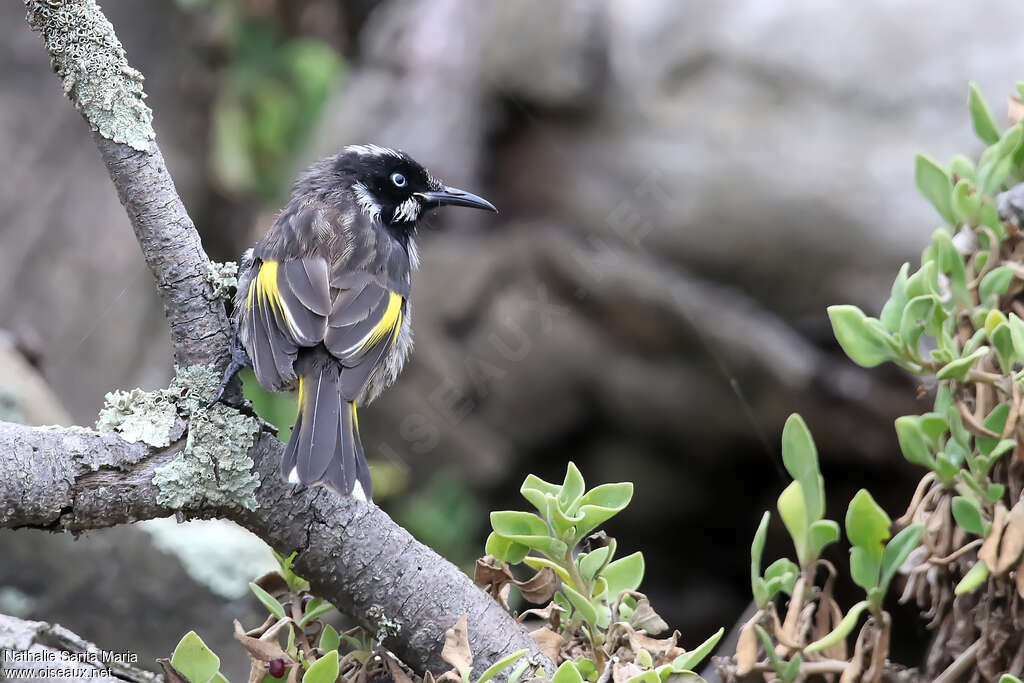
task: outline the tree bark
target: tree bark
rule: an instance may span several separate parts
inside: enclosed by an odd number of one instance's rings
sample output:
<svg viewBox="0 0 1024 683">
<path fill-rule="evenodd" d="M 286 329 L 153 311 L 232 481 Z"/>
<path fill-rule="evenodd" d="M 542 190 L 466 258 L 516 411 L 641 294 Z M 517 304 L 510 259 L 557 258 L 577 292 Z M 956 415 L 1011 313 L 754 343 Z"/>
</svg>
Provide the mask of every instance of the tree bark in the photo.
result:
<svg viewBox="0 0 1024 683">
<path fill-rule="evenodd" d="M 155 683 L 163 679 L 158 675 L 118 661 L 103 661 L 103 650 L 60 625 L 36 621 L 29 621 L 6 615 L 0 615 L 0 651 L 27 653 L 41 661 L 12 661 L 12 657 L 0 657 L 0 676 L 5 680 L 52 680 L 52 676 L 44 675 L 47 668 L 61 671 L 60 680 L 75 683 L 115 683 L 127 681 L 134 683 Z M 100 676 L 89 671 L 109 670 L 111 676 Z M 71 677 L 67 672 L 78 669 L 80 675 Z M 29 669 L 35 674 L 30 678 L 26 675 Z"/>
<path fill-rule="evenodd" d="M 460 570 L 417 541 L 375 505 L 335 496 L 326 489 L 298 487 L 282 482 L 277 471 L 283 447 L 270 433 L 260 432 L 248 453 L 262 482 L 255 495 L 258 506 L 251 510 L 235 505 L 200 502 L 187 505 L 182 512 L 197 517 L 230 518 L 259 536 L 284 556 L 298 550 L 296 570 L 310 581 L 312 590 L 350 614 L 416 671 L 449 669 L 440 657 L 445 631 L 463 615 L 468 617 L 470 644 L 478 672 L 514 650 L 527 649 L 534 663 L 552 673 L 554 668 L 521 626 Z M 117 89 L 116 96 L 136 99 L 122 104 L 144 123 L 119 138 L 107 119 L 98 125 L 89 104 L 76 99 L 81 82 L 95 87 L 96 73 L 77 74 L 70 86 L 62 59 L 73 50 L 86 72 L 91 59 L 88 50 L 105 51 L 94 62 L 105 62 L 104 71 L 140 83 L 142 77 L 128 67 L 113 30 L 93 0 L 25 0 L 31 27 L 41 31 L 67 92 L 94 130 L 94 138 L 134 228 L 140 247 L 158 285 L 178 365 L 212 365 L 218 372 L 225 367 L 232 332 L 224 307 L 207 280 L 210 264 L 199 237 L 175 189 L 158 146 L 148 129 L 141 89 Z M 34 428 L 0 422 L 0 524 L 4 528 L 26 527 L 76 532 L 177 513 L 160 502 L 153 472 L 173 459 L 186 447 L 184 435 L 163 449 L 124 441 L 113 433 L 101 434 L 85 428 Z M 51 16 L 65 11 L 71 16 L 86 16 L 97 35 L 86 41 Z M 111 71 L 110 60 L 120 54 L 121 63 Z"/>
</svg>

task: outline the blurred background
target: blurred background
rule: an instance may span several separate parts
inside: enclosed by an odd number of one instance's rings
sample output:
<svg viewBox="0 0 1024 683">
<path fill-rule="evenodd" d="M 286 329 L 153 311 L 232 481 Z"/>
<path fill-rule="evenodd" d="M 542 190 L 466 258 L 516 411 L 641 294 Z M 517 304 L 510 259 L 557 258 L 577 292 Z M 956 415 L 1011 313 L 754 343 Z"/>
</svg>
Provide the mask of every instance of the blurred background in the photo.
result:
<svg viewBox="0 0 1024 683">
<path fill-rule="evenodd" d="M 893 417 L 918 410 L 913 382 L 893 367 L 862 371 L 840 355 L 823 309 L 831 303 L 853 303 L 876 313 L 901 262 L 916 259 L 939 218 L 913 187 L 913 154 L 923 149 L 939 159 L 978 152 L 966 109 L 967 81 L 977 80 L 999 114 L 1022 69 L 1024 4 L 988 1 L 975 3 L 794 1 L 458 0 L 105 0 L 104 8 L 145 82 L 161 148 L 212 259 L 233 260 L 268 228 L 301 167 L 352 142 L 402 147 L 444 180 L 489 198 L 501 215 L 451 211 L 434 217 L 419 238 L 423 263 L 414 286 L 416 352 L 399 382 L 360 417 L 382 505 L 421 539 L 465 568 L 482 552 L 489 510 L 526 507 L 517 490 L 527 472 L 560 481 L 568 459 L 578 463 L 589 483 L 634 480 L 635 501 L 608 529 L 626 553 L 641 548 L 647 557 L 646 593 L 688 645 L 735 621 L 749 600 L 749 540 L 783 485 L 776 464 L 782 423 L 794 410 L 803 413 L 819 444 L 833 518 L 840 519 L 854 490 L 867 485 L 893 516 L 900 515 L 919 474 L 902 462 L 892 428 Z M 20 2 L 0 4 L 0 156 L 6 164 L 0 198 L 0 416 L 35 424 L 93 424 L 108 389 L 164 386 L 172 374 L 168 337 L 154 285 L 85 125 L 63 98 L 40 41 L 24 24 Z M 106 647 L 134 649 L 145 663 L 168 654 L 184 631 L 194 628 L 241 674 L 241 650 L 231 644 L 231 619 L 262 621 L 243 581 L 270 567 L 268 553 L 223 525 L 153 524 L 70 537 L 21 532 L 0 532 L 0 611 L 60 622 Z M 288 428 L 295 414 L 292 399 L 250 393 L 266 416 Z M 788 551 L 779 533 L 769 551 Z"/>
</svg>

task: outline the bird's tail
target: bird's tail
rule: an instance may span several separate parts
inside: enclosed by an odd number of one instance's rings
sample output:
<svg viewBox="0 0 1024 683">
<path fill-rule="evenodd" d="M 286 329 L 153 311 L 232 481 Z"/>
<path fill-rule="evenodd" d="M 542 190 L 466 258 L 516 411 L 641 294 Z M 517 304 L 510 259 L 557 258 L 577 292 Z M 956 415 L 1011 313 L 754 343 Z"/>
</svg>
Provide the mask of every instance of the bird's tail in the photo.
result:
<svg viewBox="0 0 1024 683">
<path fill-rule="evenodd" d="M 368 501 L 371 497 L 371 485 L 369 473 L 359 435 L 356 403 L 342 398 L 340 384 L 340 368 L 334 363 L 310 363 L 299 369 L 299 393 L 297 418 L 282 460 L 282 474 L 288 481 L 310 485 L 321 484 L 329 487 L 344 495 L 351 495 Z"/>
</svg>

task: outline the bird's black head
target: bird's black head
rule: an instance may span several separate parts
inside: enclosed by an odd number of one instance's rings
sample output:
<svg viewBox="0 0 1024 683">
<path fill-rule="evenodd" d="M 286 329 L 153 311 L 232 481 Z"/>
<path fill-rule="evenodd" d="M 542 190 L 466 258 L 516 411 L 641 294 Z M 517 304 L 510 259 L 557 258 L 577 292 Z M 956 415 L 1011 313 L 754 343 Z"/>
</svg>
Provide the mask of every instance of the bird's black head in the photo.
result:
<svg viewBox="0 0 1024 683">
<path fill-rule="evenodd" d="M 404 152 L 374 145 L 353 145 L 346 148 L 332 160 L 332 170 L 338 182 L 347 184 L 361 211 L 368 216 L 390 226 L 412 228 L 426 210 L 445 205 L 463 206 L 496 211 L 491 203 L 475 195 L 445 185 Z"/>
</svg>

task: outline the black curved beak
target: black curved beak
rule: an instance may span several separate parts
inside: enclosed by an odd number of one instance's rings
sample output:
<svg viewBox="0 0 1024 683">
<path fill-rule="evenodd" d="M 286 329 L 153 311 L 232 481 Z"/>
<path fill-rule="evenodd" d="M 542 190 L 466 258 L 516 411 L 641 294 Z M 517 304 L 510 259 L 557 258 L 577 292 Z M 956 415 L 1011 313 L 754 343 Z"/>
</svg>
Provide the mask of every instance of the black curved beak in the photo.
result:
<svg viewBox="0 0 1024 683">
<path fill-rule="evenodd" d="M 497 208 L 488 201 L 474 194 L 452 187 L 446 187 L 441 191 L 433 191 L 416 193 L 427 208 L 431 208 L 448 205 L 453 206 L 460 206 L 487 210 L 497 213 Z"/>
</svg>

